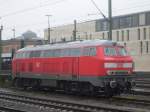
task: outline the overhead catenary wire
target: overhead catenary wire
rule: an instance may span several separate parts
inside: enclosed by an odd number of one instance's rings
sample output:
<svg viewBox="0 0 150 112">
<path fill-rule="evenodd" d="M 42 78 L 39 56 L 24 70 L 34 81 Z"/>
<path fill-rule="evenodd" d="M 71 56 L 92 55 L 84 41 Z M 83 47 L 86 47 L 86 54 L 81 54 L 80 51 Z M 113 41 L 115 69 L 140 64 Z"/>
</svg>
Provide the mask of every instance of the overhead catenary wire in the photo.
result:
<svg viewBox="0 0 150 112">
<path fill-rule="evenodd" d="M 106 16 L 104 14 L 100 9 L 97 4 L 96 4 L 94 0 L 91 0 L 92 4 L 96 7 L 100 14 L 107 20 L 108 20 Z"/>
<path fill-rule="evenodd" d="M 63 18 L 62 20 L 62 18 L 58 20 L 53 20 L 53 26 L 52 24 L 53 27 L 67 25 L 68 24 L 72 24 L 73 22 L 74 21 L 70 18 L 67 17 Z M 48 24 L 46 23 L 48 22 L 44 20 L 44 21 L 35 22 L 30 24 L 16 25 L 14 26 L 17 28 L 23 28 L 31 26 L 38 26 L 43 24 L 44 25 Z M 76 20 L 79 22 L 84 22 L 94 20 L 96 19 L 90 19 L 86 17 L 90 17 L 86 15 L 88 14 L 82 14 L 84 15 L 79 15 L 74 18 L 81 18 Z M 13 28 L 10 26 L 5 26 L 5 30 L 9 30 Z M 66 22 L 62 23 L 62 21 L 64 21 Z M 58 23 L 58 21 L 61 21 L 61 22 Z"/>
<path fill-rule="evenodd" d="M 2 15 L 3 16 L 0 16 L 1 17 L 3 18 L 4 17 L 12 16 L 17 14 L 24 13 L 28 11 L 30 11 L 35 10 L 39 8 L 44 7 L 51 5 L 54 5 L 58 3 L 66 1 L 67 0 L 57 0 L 56 2 L 52 3 L 45 4 L 33 7 L 24 9 L 22 10 L 17 11 Z M 92 0 L 91 1 L 93 4 L 104 18 L 107 19 L 107 18 L 104 14 L 99 8 L 95 2 L 96 1 Z M 113 11 L 114 13 L 119 11 L 122 10 L 126 10 L 134 8 L 138 8 L 140 6 L 136 6 L 128 8 L 117 9 L 113 9 Z M 150 4 L 145 3 L 147 4 L 143 5 L 139 5 L 142 7 L 148 5 L 146 6 L 150 5 Z"/>
<path fill-rule="evenodd" d="M 51 5 L 55 5 L 62 2 L 66 1 L 68 0 L 57 0 L 57 1 L 53 3 L 49 3 L 41 5 L 39 5 L 37 6 L 24 9 L 13 12 L 5 14 L 1 16 L 2 18 L 15 15 L 22 13 L 23 13 L 34 10 L 44 7 L 50 6 Z"/>
<path fill-rule="evenodd" d="M 18 28 L 23 27 L 27 27 L 28 26 L 41 24 L 46 23 L 44 22 L 37 22 L 39 23 L 35 23 L 28 25 L 24 25 L 18 26 Z M 128 9 L 130 8 L 126 8 L 124 9 Z M 115 12 L 117 11 L 112 11 Z M 10 29 L 12 28 L 7 28 Z M 119 10 L 121 10 L 120 8 Z M 59 0 L 59 1 L 60 1 L 61 0 Z M 122 8 L 122 10 L 123 10 L 123 9 Z M 99 14 L 99 13 L 98 12 L 98 14 Z M 106 17 L 106 16 L 105 15 L 105 17 Z M 65 20 L 66 20 L 66 19 L 65 18 Z M 86 21 L 86 20 L 85 19 L 85 21 Z"/>
<path fill-rule="evenodd" d="M 7 17 L 18 14 L 28 12 L 26 11 L 30 11 L 35 10 L 39 8 L 48 6 L 57 4 L 58 3 L 60 3 L 67 0 L 57 0 L 57 2 L 56 4 L 56 0 L 54 4 L 54 1 L 53 3 L 49 3 L 34 7 L 30 8 L 28 8 L 18 11 L 6 14 L 5 13 L 5 17 Z M 28 25 L 22 25 L 17 27 L 16 25 L 16 28 L 22 28 L 30 26 L 39 25 L 43 24 L 44 22 L 45 21 L 41 22 L 40 24 L 40 22 L 33 24 L 35 23 Z M 142 7 L 145 5 L 146 6 L 150 5 L 150 4 L 144 3 L 144 5 L 142 4 L 138 4 Z M 94 2 L 98 9 L 102 12 L 98 7 L 98 5 Z M 127 10 L 131 8 L 126 8 L 122 9 L 122 10 Z M 135 6 L 135 8 L 138 8 L 140 6 Z M 112 12 L 118 12 L 116 11 L 118 10 L 114 11 Z M 89 21 L 87 19 L 84 21 Z M 103 15 L 107 18 L 104 14 Z M 117 11 L 121 10 L 121 9 L 120 9 Z M 93 1 L 95 0 L 90 0 Z M 11 29 L 13 28 L 8 28 Z"/>
</svg>

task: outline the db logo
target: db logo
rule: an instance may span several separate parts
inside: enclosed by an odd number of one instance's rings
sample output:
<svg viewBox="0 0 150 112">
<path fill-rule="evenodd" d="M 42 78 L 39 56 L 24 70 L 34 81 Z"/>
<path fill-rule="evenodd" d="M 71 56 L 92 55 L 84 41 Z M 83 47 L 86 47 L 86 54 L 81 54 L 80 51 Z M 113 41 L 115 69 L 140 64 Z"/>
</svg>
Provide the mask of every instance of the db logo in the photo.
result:
<svg viewBox="0 0 150 112">
<path fill-rule="evenodd" d="M 118 65 L 118 68 L 120 68 L 124 65 L 121 63 L 116 64 Z"/>
</svg>

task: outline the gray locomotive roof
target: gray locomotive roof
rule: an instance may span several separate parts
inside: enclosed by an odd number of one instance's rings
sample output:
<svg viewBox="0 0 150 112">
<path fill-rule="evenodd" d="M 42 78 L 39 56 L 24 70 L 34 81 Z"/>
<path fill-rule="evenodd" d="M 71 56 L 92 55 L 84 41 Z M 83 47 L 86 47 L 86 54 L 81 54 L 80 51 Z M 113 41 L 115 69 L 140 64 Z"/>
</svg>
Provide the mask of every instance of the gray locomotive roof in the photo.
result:
<svg viewBox="0 0 150 112">
<path fill-rule="evenodd" d="M 22 49 L 18 50 L 19 51 L 30 51 L 41 50 L 56 49 L 71 48 L 75 48 L 89 46 L 93 46 L 106 45 L 110 45 L 110 46 L 115 44 L 116 42 L 111 41 L 107 40 L 85 40 L 83 41 L 79 41 L 64 43 L 55 44 L 47 45 L 43 45 L 30 47 L 26 47 Z"/>
</svg>

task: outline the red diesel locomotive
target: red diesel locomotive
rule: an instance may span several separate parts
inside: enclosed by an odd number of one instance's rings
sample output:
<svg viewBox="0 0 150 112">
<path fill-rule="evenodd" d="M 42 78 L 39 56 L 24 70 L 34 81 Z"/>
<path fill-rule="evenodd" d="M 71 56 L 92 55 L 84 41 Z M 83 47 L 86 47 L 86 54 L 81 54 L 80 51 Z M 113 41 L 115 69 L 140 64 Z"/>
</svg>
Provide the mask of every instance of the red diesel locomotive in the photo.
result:
<svg viewBox="0 0 150 112">
<path fill-rule="evenodd" d="M 93 93 L 102 93 L 105 95 L 115 95 L 131 89 L 133 84 L 132 78 L 133 68 L 133 61 L 131 57 L 127 53 L 124 47 L 114 42 L 106 40 L 86 40 L 84 41 L 80 41 L 65 43 L 49 45 L 44 45 L 32 47 L 28 47 L 21 49 L 17 51 L 13 60 L 12 73 L 13 73 L 14 85 L 18 87 L 24 87 L 22 88 L 31 87 L 37 88 L 39 87 L 55 89 L 60 89 L 68 92 Z"/>
</svg>

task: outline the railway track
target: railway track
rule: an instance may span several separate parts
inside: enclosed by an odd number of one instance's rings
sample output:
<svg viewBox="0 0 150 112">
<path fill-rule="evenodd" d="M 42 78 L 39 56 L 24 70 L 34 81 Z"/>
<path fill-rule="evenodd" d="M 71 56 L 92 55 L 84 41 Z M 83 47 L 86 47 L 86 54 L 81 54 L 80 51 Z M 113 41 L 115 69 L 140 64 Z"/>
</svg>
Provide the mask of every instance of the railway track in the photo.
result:
<svg viewBox="0 0 150 112">
<path fill-rule="evenodd" d="M 136 85 L 132 91 L 133 94 L 138 95 L 150 96 L 150 74 L 144 74 L 146 75 L 143 74 L 141 75 L 137 75 L 135 81 Z"/>
<path fill-rule="evenodd" d="M 136 83 L 136 87 L 141 88 L 148 88 L 146 89 L 150 88 L 150 80 L 148 79 L 138 79 L 134 82 Z"/>
<path fill-rule="evenodd" d="M 139 95 L 146 96 L 150 96 L 150 90 L 148 91 L 145 90 L 140 88 L 137 88 L 132 91 L 133 95 Z"/>
<path fill-rule="evenodd" d="M 16 109 L 8 107 L 6 107 L 2 106 L 4 107 L 0 106 L 0 112 L 27 112 L 25 111 Z"/>
<path fill-rule="evenodd" d="M 128 104 L 132 104 L 138 106 L 150 107 L 150 100 L 145 100 L 132 98 L 118 97 L 114 97 L 113 100 L 115 100 L 119 102 L 123 102 L 127 104 L 128 102 Z"/>
<path fill-rule="evenodd" d="M 123 107 L 105 104 L 97 105 L 92 105 L 77 103 L 63 101 L 53 100 L 44 99 L 26 96 L 9 93 L 4 92 L 0 91 L 0 101 L 5 101 L 15 103 L 16 105 L 25 105 L 26 107 L 26 109 L 29 105 L 32 109 L 36 108 L 36 112 L 38 112 L 38 110 L 45 112 L 77 112 L 148 112 L 148 111 L 141 109 L 131 108 L 127 107 Z M 147 102 L 147 105 L 150 105 L 150 102 Z M 29 112 L 28 108 L 26 111 L 27 112 Z M 24 111 L 22 112 L 25 112 L 25 108 Z M 30 111 L 33 112 L 33 110 Z M 120 100 L 122 99 L 117 99 Z M 122 100 L 123 102 L 123 99 Z M 130 102 L 131 104 L 131 101 Z M 19 104 L 18 103 L 19 101 Z"/>
</svg>

